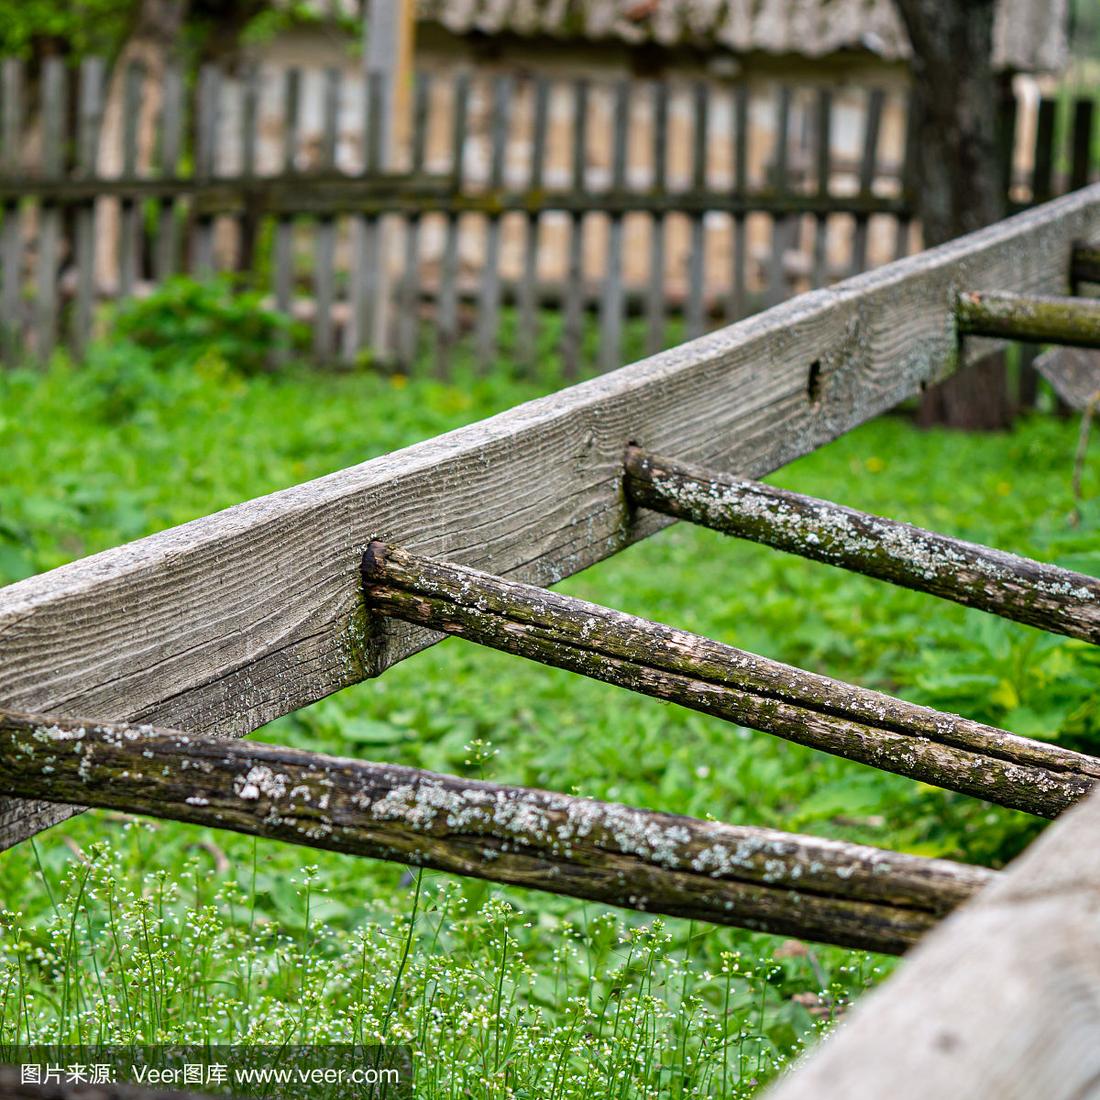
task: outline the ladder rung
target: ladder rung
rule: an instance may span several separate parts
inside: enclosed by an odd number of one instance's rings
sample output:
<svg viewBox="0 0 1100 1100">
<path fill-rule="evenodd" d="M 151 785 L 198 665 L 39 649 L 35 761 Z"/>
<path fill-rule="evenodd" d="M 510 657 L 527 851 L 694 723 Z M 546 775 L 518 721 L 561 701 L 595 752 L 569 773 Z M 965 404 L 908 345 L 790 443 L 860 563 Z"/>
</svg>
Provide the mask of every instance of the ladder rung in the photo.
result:
<svg viewBox="0 0 1100 1100">
<path fill-rule="evenodd" d="M 818 940 L 862 949 L 900 953 L 937 922 L 996 876 L 988 869 L 756 827 L 730 825 L 561 794 L 325 755 L 249 741 L 230 741 L 144 726 L 0 713 L 0 789 L 4 794 L 140 813 L 604 902 L 613 905 Z"/>
<path fill-rule="evenodd" d="M 650 454 L 631 447 L 625 460 L 627 494 L 635 504 L 719 531 L 947 599 L 1040 628 L 1100 644 L 1100 580 L 1088 576 L 750 480 L 743 480 Z"/>
<path fill-rule="evenodd" d="M 1077 297 L 1039 296 L 1000 292 L 964 292 L 957 297 L 955 310 L 958 332 L 965 334 L 1025 341 L 1100 348 L 1100 301 Z"/>
<path fill-rule="evenodd" d="M 427 559 L 377 541 L 370 544 L 362 562 L 368 609 L 669 701 L 872 766 L 1051 818 L 1085 795 L 1100 776 L 1100 760 L 788 666 L 706 638 L 534 586 L 517 583 L 462 566 Z"/>
</svg>

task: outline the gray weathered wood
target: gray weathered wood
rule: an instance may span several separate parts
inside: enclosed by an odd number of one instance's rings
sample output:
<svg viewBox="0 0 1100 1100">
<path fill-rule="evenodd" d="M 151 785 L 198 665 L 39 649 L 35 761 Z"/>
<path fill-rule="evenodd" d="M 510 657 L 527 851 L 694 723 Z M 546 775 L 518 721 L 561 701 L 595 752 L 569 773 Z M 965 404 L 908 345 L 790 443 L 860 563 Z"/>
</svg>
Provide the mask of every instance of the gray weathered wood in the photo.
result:
<svg viewBox="0 0 1100 1100">
<path fill-rule="evenodd" d="M 54 203 L 42 202 L 39 208 L 37 280 L 34 308 L 35 354 L 42 361 L 47 360 L 55 348 L 58 332 L 59 286 L 59 259 L 61 240 L 61 211 Z M 41 173 L 46 179 L 62 177 L 65 169 L 66 68 L 62 57 L 51 57 L 44 60 L 42 74 L 42 150 Z"/>
<path fill-rule="evenodd" d="M 750 480 L 740 479 L 629 448 L 625 462 L 627 493 L 638 505 L 789 552 L 935 595 L 1050 631 L 1100 644 L 1100 580 L 1082 574 Z M 1092 388 L 1100 393 L 1100 377 Z"/>
<path fill-rule="evenodd" d="M 872 194 L 877 167 L 879 137 L 885 94 L 883 89 L 878 87 L 868 90 L 863 141 L 858 178 L 859 193 L 866 197 Z M 857 274 L 866 268 L 869 215 L 857 213 L 854 226 L 851 261 L 851 274 Z"/>
<path fill-rule="evenodd" d="M 746 292 L 748 261 L 745 214 L 736 212 L 733 216 L 733 242 L 732 257 L 733 267 L 731 285 L 730 321 L 740 321 L 748 313 Z M 749 88 L 744 81 L 736 86 L 733 112 L 734 128 L 734 191 L 740 196 L 746 195 L 748 188 L 748 168 Z"/>
<path fill-rule="evenodd" d="M 222 86 L 222 73 L 218 67 L 208 63 L 201 66 L 197 91 L 195 157 L 195 176 L 202 181 L 212 181 L 217 174 L 218 135 L 220 128 L 220 102 Z M 214 220 L 207 214 L 199 214 L 193 219 L 191 272 L 201 277 L 212 274 L 214 266 Z"/>
<path fill-rule="evenodd" d="M 128 179 L 136 179 L 138 172 L 138 127 L 145 75 L 143 67 L 137 61 L 127 65 L 123 80 L 122 133 L 122 175 Z M 119 292 L 124 299 L 132 296 L 137 279 L 138 255 L 142 209 L 141 204 L 133 199 L 124 198 L 120 204 L 119 259 Z"/>
<path fill-rule="evenodd" d="M 71 338 L 74 352 L 79 355 L 84 351 L 90 338 L 95 297 L 95 229 L 96 209 L 94 200 L 77 209 L 74 220 L 74 261 L 76 284 Z M 80 66 L 76 152 L 76 167 L 78 174 L 90 176 L 95 175 L 99 136 L 104 107 L 105 66 L 101 58 L 92 56 L 83 59 Z"/>
<path fill-rule="evenodd" d="M 931 933 L 882 987 L 863 996 L 837 1031 L 766 1094 L 767 1100 L 820 1100 L 824 1098 L 912 1100 L 1078 1100 L 1095 1097 L 1100 1073 L 1100 919 L 1100 856 L 1095 840 L 1100 828 L 1100 795 L 1094 795 L 1057 822 L 987 888 Z"/>
<path fill-rule="evenodd" d="M 526 214 L 526 232 L 524 246 L 524 263 L 519 300 L 519 319 L 517 357 L 522 364 L 529 367 L 535 362 L 538 330 L 538 264 L 540 219 L 537 211 Z M 544 182 L 550 85 L 546 77 L 542 75 L 535 79 L 533 90 L 533 104 L 531 157 L 528 188 L 533 192 L 541 191 Z"/>
<path fill-rule="evenodd" d="M 570 224 L 566 296 L 562 328 L 562 356 L 564 373 L 567 378 L 575 378 L 580 371 L 584 320 L 584 280 L 583 247 L 584 220 L 581 214 L 572 214 Z M 589 85 L 585 78 L 575 81 L 573 93 L 573 105 L 572 182 L 574 191 L 581 192 L 585 190 L 587 155 L 587 136 Z"/>
<path fill-rule="evenodd" d="M 622 458 L 626 443 L 757 478 L 883 411 L 955 369 L 960 351 L 951 320 L 958 286 L 1038 293 L 1064 291 L 1072 242 L 1100 238 L 1100 187 L 1096 185 L 968 236 L 795 300 L 658 356 L 433 440 L 86 559 L 0 589 L 0 706 L 34 712 L 64 711 L 175 725 L 196 732 L 239 734 L 373 674 L 437 639 L 434 633 L 399 627 L 373 631 L 363 613 L 359 559 L 372 536 L 416 550 L 544 585 L 581 569 L 664 526 L 665 519 L 628 510 L 622 492 Z M 15 801 L 0 809 L 0 845 L 15 843 L 64 815 L 58 808 Z M 814 360 L 820 364 L 820 398 L 809 402 L 806 377 Z"/>
<path fill-rule="evenodd" d="M 476 348 L 480 369 L 487 369 L 496 358 L 499 331 L 501 286 L 500 271 L 501 216 L 491 212 L 485 219 L 485 247 L 482 266 L 476 335 Z M 509 76 L 499 75 L 493 81 L 490 131 L 489 186 L 491 191 L 498 191 L 504 186 L 504 163 L 507 144 L 513 80 Z"/>
<path fill-rule="evenodd" d="M 705 327 L 704 279 L 705 275 L 705 210 L 692 214 L 685 324 L 687 338 L 692 339 L 702 334 Z M 706 189 L 707 163 L 707 143 L 709 91 L 705 83 L 697 82 L 693 90 L 693 125 L 692 174 L 693 188 L 702 192 Z"/>
<path fill-rule="evenodd" d="M 182 147 L 184 98 L 183 75 L 179 65 L 170 63 L 164 71 L 158 157 L 158 175 L 174 177 L 178 174 L 179 159 Z M 157 234 L 155 264 L 157 278 L 162 281 L 175 274 L 179 266 L 179 223 L 176 200 L 162 197 L 157 204 Z"/>
<path fill-rule="evenodd" d="M 13 197 L 0 204 L 0 329 L 0 351 L 6 364 L 11 366 L 18 360 L 23 344 L 22 273 L 22 217 L 18 199 Z M 0 153 L 5 173 L 21 175 L 20 155 L 23 115 L 23 63 L 15 58 L 5 58 L 0 65 Z"/>
<path fill-rule="evenodd" d="M 832 170 L 832 90 L 824 86 L 818 93 L 815 125 L 816 133 L 816 179 L 818 196 L 824 198 L 829 195 Z M 815 289 L 824 286 L 827 280 L 827 255 L 829 222 L 827 214 L 819 213 L 815 216 L 811 283 Z"/>
<path fill-rule="evenodd" d="M 793 236 L 798 220 L 788 215 L 771 217 L 771 250 L 766 301 L 770 307 L 787 298 L 787 287 L 784 260 L 785 253 L 793 244 Z M 790 190 L 788 174 L 789 156 L 791 100 L 791 88 L 785 84 L 777 89 L 777 114 L 774 159 L 771 169 L 771 188 L 779 195 L 786 195 Z"/>
<path fill-rule="evenodd" d="M 384 859 L 646 911 L 700 919 L 885 952 L 902 952 L 946 914 L 997 877 L 987 869 L 755 827 L 734 826 L 567 795 L 325 755 L 254 742 L 231 743 L 172 730 L 0 713 L 0 793 L 63 798 L 80 804 L 143 813 L 367 857 Z"/>
<path fill-rule="evenodd" d="M 314 293 L 316 307 L 313 320 L 313 354 L 322 362 L 333 359 L 335 352 L 333 310 L 335 295 L 335 265 L 336 223 L 333 217 L 325 217 L 318 221 L 315 234 Z M 320 172 L 333 172 L 335 167 L 341 72 L 337 67 L 329 67 L 323 74 L 322 109 L 322 137 L 319 162 Z"/>
<path fill-rule="evenodd" d="M 599 364 L 602 371 L 606 372 L 621 366 L 622 330 L 624 300 L 623 283 L 623 220 L 621 214 L 611 214 L 609 220 L 606 265 L 600 308 L 600 337 Z M 615 85 L 612 122 L 611 161 L 612 166 L 611 183 L 613 190 L 623 190 L 626 182 L 627 155 L 630 97 L 630 82 L 621 79 Z"/>
<path fill-rule="evenodd" d="M 666 219 L 664 213 L 652 215 L 650 219 L 649 279 L 646 303 L 646 354 L 655 354 L 664 349 L 665 335 L 665 253 Z M 652 156 L 653 160 L 652 187 L 655 192 L 663 193 L 667 185 L 668 85 L 663 81 L 657 81 L 653 87 Z"/>
<path fill-rule="evenodd" d="M 257 62 L 246 65 L 240 81 L 240 123 L 241 175 L 245 181 L 254 180 L 257 170 L 257 149 L 259 122 L 260 72 Z M 238 272 L 250 277 L 255 261 L 255 252 L 259 230 L 259 212 L 247 205 L 238 220 L 238 246 L 236 266 Z M 335 147 L 335 132 L 331 140 Z"/>
<path fill-rule="evenodd" d="M 1005 292 L 966 291 L 959 295 L 956 307 L 956 319 L 960 333 L 982 336 L 1094 348 L 1100 348 L 1100 301 L 1077 297 L 1045 295 L 1027 295 Z"/>
<path fill-rule="evenodd" d="M 458 215 L 451 211 L 447 216 L 444 249 L 441 267 L 440 290 L 438 310 L 438 337 L 436 353 L 436 374 L 443 379 L 448 376 L 453 349 L 458 339 Z M 451 130 L 451 171 L 456 191 L 461 187 L 464 176 L 464 154 L 468 122 L 469 77 L 465 72 L 455 75 L 453 86 Z"/>
<path fill-rule="evenodd" d="M 398 333 L 397 350 L 400 364 L 409 371 L 415 363 L 419 344 L 420 266 L 420 245 L 421 215 L 416 213 L 405 220 L 405 242 L 404 269 L 401 282 L 401 306 L 398 317 Z M 417 72 L 415 82 L 412 141 L 412 170 L 414 175 L 422 174 L 424 167 L 431 86 L 431 76 L 425 72 Z"/>
<path fill-rule="evenodd" d="M 295 287 L 294 220 L 287 217 L 277 219 L 274 230 L 273 271 L 275 307 L 284 314 L 291 314 Z M 300 127 L 301 73 L 296 69 L 288 69 L 284 75 L 282 92 L 283 102 L 283 172 L 292 174 L 296 168 Z M 280 347 L 277 358 L 284 359 L 289 349 Z"/>
<path fill-rule="evenodd" d="M 509 581 L 479 571 L 421 557 L 375 541 L 364 555 L 363 572 L 368 607 L 383 614 L 582 674 L 869 765 L 1042 816 L 1053 817 L 1088 793 L 1100 776 L 1100 759 L 1024 738 L 981 724 L 813 674 L 693 634 L 533 586 Z"/>
</svg>

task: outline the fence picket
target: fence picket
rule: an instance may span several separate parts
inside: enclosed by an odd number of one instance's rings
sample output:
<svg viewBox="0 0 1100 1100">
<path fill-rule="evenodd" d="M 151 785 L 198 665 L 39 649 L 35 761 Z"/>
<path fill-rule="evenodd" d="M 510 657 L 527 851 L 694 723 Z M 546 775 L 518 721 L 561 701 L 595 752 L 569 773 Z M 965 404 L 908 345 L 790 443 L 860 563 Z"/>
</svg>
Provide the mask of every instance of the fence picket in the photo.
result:
<svg viewBox="0 0 1100 1100">
<path fill-rule="evenodd" d="M 864 138 L 858 178 L 860 198 L 871 198 L 876 174 L 880 127 L 885 96 L 882 88 L 873 88 L 868 93 L 865 114 Z M 869 220 L 868 213 L 857 213 L 855 217 L 851 262 L 851 274 L 857 274 L 866 269 Z"/>
<path fill-rule="evenodd" d="M 334 356 L 334 312 L 336 223 L 333 216 L 326 215 L 317 220 L 315 237 L 314 286 L 313 353 L 321 361 L 328 361 Z M 332 173 L 335 168 L 335 162 L 341 74 L 338 68 L 328 68 L 323 75 L 323 128 L 318 168 L 321 173 Z"/>
<path fill-rule="evenodd" d="M 294 224 L 292 217 L 283 215 L 277 219 L 274 232 L 274 295 L 277 310 L 287 315 L 292 315 L 295 283 Z M 296 170 L 300 121 L 301 73 L 296 69 L 290 69 L 285 73 L 282 91 L 284 110 L 284 120 L 282 168 L 285 174 L 292 175 Z M 284 346 L 279 349 L 278 358 L 285 358 L 289 349 Z"/>
<path fill-rule="evenodd" d="M 245 69 L 241 79 L 240 143 L 241 151 L 241 174 L 245 181 L 252 181 L 256 175 L 259 98 L 259 66 L 252 64 Z M 258 214 L 251 199 L 246 199 L 243 210 L 237 221 L 238 235 L 236 265 L 238 273 L 247 274 L 253 270 L 258 230 Z"/>
<path fill-rule="evenodd" d="M 772 215 L 771 220 L 771 247 L 766 304 L 771 307 L 787 297 L 786 279 L 784 266 L 785 254 L 790 244 L 796 221 L 791 215 Z M 789 153 L 791 102 L 791 88 L 782 84 L 777 91 L 777 116 L 774 160 L 772 166 L 770 188 L 777 197 L 785 197 L 789 189 L 788 169 Z"/>
<path fill-rule="evenodd" d="M 457 211 L 448 209 L 438 299 L 438 336 L 436 354 L 436 373 L 439 378 L 448 377 L 453 350 L 458 338 L 458 243 L 459 217 Z M 451 174 L 455 192 L 460 191 L 464 178 L 464 157 L 468 120 L 469 76 L 465 73 L 458 73 L 453 82 L 451 130 Z"/>
<path fill-rule="evenodd" d="M 476 339 L 478 363 L 483 368 L 487 367 L 496 356 L 499 324 L 501 288 L 500 271 L 501 215 L 496 212 L 486 215 L 485 236 L 485 248 L 478 308 L 478 321 Z M 490 163 L 489 186 L 493 192 L 500 192 L 504 182 L 504 162 L 508 132 L 509 107 L 512 85 L 511 77 L 499 76 L 493 80 L 490 134 Z"/>
<path fill-rule="evenodd" d="M 650 216 L 650 243 L 648 288 L 646 300 L 646 354 L 654 354 L 664 348 L 666 302 L 665 297 L 665 262 L 666 216 L 662 211 Z M 652 95 L 653 125 L 652 129 L 653 149 L 652 191 L 657 195 L 664 195 L 667 185 L 667 151 L 669 106 L 667 83 L 660 81 L 653 85 Z"/>
<path fill-rule="evenodd" d="M 95 255 L 94 246 L 96 205 L 94 197 L 76 210 L 74 221 L 74 259 L 76 279 L 75 299 L 71 340 L 74 351 L 78 356 L 85 350 L 91 331 L 95 294 Z M 81 62 L 77 125 L 77 169 L 80 176 L 91 179 L 95 175 L 99 136 L 104 106 L 104 89 L 105 67 L 102 58 L 91 56 Z"/>
<path fill-rule="evenodd" d="M 214 64 L 206 64 L 200 69 L 196 115 L 196 179 L 203 181 L 212 181 L 217 174 L 217 145 L 220 118 L 221 72 Z M 200 277 L 212 274 L 214 266 L 214 217 L 206 212 L 200 212 L 194 217 L 192 272 Z"/>
<path fill-rule="evenodd" d="M 158 156 L 158 169 L 160 177 L 175 178 L 178 174 L 183 135 L 184 109 L 183 76 L 180 66 L 173 64 L 165 70 L 160 125 L 160 146 Z M 163 281 L 175 273 L 179 265 L 179 232 L 178 201 L 170 196 L 157 201 L 157 234 L 155 268 L 158 280 Z"/>
<path fill-rule="evenodd" d="M 832 91 L 824 87 L 819 90 L 816 107 L 816 180 L 818 197 L 824 204 L 830 196 L 832 166 Z M 811 282 L 814 289 L 824 286 L 827 280 L 829 216 L 822 210 L 815 215 Z"/>
<path fill-rule="evenodd" d="M 733 230 L 731 298 L 728 321 L 734 322 L 745 316 L 747 309 L 747 263 L 746 216 L 739 210 L 733 215 Z M 734 193 L 737 198 L 743 200 L 747 192 L 748 174 L 748 86 L 743 82 L 735 87 L 733 116 L 734 128 L 733 142 L 734 156 Z"/>
<path fill-rule="evenodd" d="M 583 244 L 584 219 L 581 213 L 573 212 L 570 221 L 568 267 L 564 301 L 562 352 L 564 373 L 567 378 L 575 378 L 580 370 L 583 333 L 585 288 L 584 283 Z M 573 84 L 573 98 L 572 188 L 577 193 L 583 193 L 586 185 L 587 131 L 589 92 L 588 80 L 581 78 Z"/>
<path fill-rule="evenodd" d="M 538 330 L 538 260 L 540 217 L 536 211 L 529 211 L 526 216 L 524 264 L 519 296 L 519 316 L 517 357 L 524 366 L 530 367 L 535 361 Z M 533 86 L 532 149 L 528 184 L 532 194 L 538 194 L 543 189 L 546 151 L 549 93 L 549 82 L 545 76 L 538 76 Z"/>
<path fill-rule="evenodd" d="M 401 289 L 402 306 L 398 318 L 399 327 L 398 350 L 399 362 L 407 371 L 415 364 L 419 343 L 420 280 L 419 272 L 420 256 L 421 216 L 418 211 L 406 218 L 404 267 Z M 421 72 L 416 75 L 412 140 L 412 173 L 417 177 L 424 171 L 431 79 L 429 73 Z"/>
<path fill-rule="evenodd" d="M 44 196 L 39 205 L 39 219 L 36 298 L 34 305 L 35 355 L 43 363 L 53 352 L 57 339 L 59 302 L 59 256 L 62 212 L 59 205 Z M 59 180 L 64 173 L 65 147 L 66 68 L 62 58 L 52 57 L 44 61 L 42 77 L 42 150 L 41 173 L 45 180 Z"/>
<path fill-rule="evenodd" d="M 122 122 L 123 140 L 123 155 L 122 176 L 128 182 L 138 177 L 138 126 L 145 75 L 143 67 L 136 61 L 127 65 L 124 76 Z M 124 197 L 120 204 L 119 259 L 120 292 L 124 298 L 133 295 L 138 274 L 138 256 L 141 212 L 141 202 L 133 197 Z"/>
<path fill-rule="evenodd" d="M 610 215 L 605 279 L 601 301 L 599 362 L 601 371 L 609 371 L 621 365 L 623 308 L 624 304 L 623 277 L 623 215 L 616 212 Z M 629 84 L 625 79 L 615 84 L 612 124 L 612 167 L 611 186 L 614 192 L 625 190 L 628 143 L 629 111 Z"/>
<path fill-rule="evenodd" d="M 701 210 L 693 213 L 691 220 L 691 242 L 688 269 L 688 281 L 686 315 L 686 332 L 689 339 L 699 336 L 704 332 L 704 285 L 706 240 L 705 231 L 705 211 Z M 708 87 L 701 81 L 694 86 L 693 119 L 692 187 L 698 193 L 705 192 L 707 185 L 707 154 L 708 106 Z"/>
<path fill-rule="evenodd" d="M 1069 186 L 1069 190 L 1076 190 L 1088 184 L 1090 175 L 1094 112 L 1094 101 L 1087 97 L 1079 97 L 1074 101 L 1073 112 L 1072 147 Z"/>
<path fill-rule="evenodd" d="M 21 346 L 22 312 L 22 212 L 17 197 L 4 199 L 0 208 L 0 264 L 2 280 L 0 287 L 0 343 L 5 364 L 11 365 L 18 360 Z M 15 58 L 6 58 L 0 71 L 0 150 L 4 172 L 13 176 L 19 175 L 21 166 L 20 145 L 23 112 L 23 69 L 21 61 Z"/>
</svg>

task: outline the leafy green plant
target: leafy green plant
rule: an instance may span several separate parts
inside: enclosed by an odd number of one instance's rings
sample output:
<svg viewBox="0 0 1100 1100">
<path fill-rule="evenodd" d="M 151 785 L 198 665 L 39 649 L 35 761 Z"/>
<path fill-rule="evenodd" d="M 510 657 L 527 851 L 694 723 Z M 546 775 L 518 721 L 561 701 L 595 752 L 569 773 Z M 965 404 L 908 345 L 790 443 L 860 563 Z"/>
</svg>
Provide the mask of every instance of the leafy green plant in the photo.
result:
<svg viewBox="0 0 1100 1100">
<path fill-rule="evenodd" d="M 283 314 L 264 306 L 261 292 L 240 290 L 229 275 L 201 281 L 179 275 L 158 286 L 147 298 L 129 300 L 118 307 L 113 326 L 115 337 L 147 351 L 153 366 L 164 367 L 183 362 L 198 363 L 217 358 L 243 374 L 252 375 L 270 369 L 276 352 L 302 339 L 302 329 Z"/>
</svg>

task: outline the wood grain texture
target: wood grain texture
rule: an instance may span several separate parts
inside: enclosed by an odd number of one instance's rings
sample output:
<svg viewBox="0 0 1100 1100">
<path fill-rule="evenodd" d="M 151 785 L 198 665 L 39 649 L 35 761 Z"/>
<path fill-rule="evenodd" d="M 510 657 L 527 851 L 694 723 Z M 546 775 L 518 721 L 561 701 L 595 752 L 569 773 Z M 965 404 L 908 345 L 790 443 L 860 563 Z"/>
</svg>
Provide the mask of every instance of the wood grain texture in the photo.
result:
<svg viewBox="0 0 1100 1100">
<path fill-rule="evenodd" d="M 945 914 L 995 878 L 995 873 L 983 868 L 758 827 L 734 826 L 561 794 L 250 742 L 234 743 L 149 727 L 0 713 L 0 790 L 27 795 L 52 794 L 84 805 L 120 809 L 368 857 L 389 860 L 646 911 L 706 920 L 878 951 L 903 952 Z"/>
<path fill-rule="evenodd" d="M 369 631 L 358 572 L 362 553 L 372 538 L 545 586 L 654 533 L 666 520 L 632 512 L 622 491 L 623 448 L 629 443 L 755 478 L 834 438 L 956 368 L 954 299 L 961 287 L 1054 292 L 1065 289 L 1073 241 L 1100 237 L 1100 185 L 954 242 L 808 295 L 652 358 L 429 441 L 114 549 L 0 590 L 0 705 L 21 711 L 94 713 L 105 718 L 150 720 L 199 732 L 240 734 L 380 671 L 439 637 L 407 626 Z M 12 844 L 64 816 L 57 807 L 8 801 L 0 811 L 0 845 Z M 808 370 L 819 363 L 818 400 L 807 400 Z"/>
<path fill-rule="evenodd" d="M 754 481 L 726 476 L 628 447 L 625 463 L 627 492 L 638 505 L 775 548 L 948 599 L 1053 632 L 1100 644 L 1100 579 Z M 1100 392 L 1100 370 L 1093 388 Z"/>
<path fill-rule="evenodd" d="M 565 669 L 869 765 L 1028 812 L 1052 818 L 1086 795 L 1100 777 L 1099 759 L 798 669 L 700 636 L 539 587 L 510 581 L 465 567 L 425 558 L 375 541 L 363 557 L 363 577 L 368 606 L 373 611 Z"/>
<path fill-rule="evenodd" d="M 766 1095 L 767 1100 L 880 1100 L 1038 1100 L 1079 1100 L 1096 1096 L 1100 1083 L 1100 851 L 1094 841 L 1100 828 L 1100 797 L 1094 795 L 1054 824 L 982 894 L 947 920 L 918 947 L 888 982 L 862 998 L 836 1033 Z"/>
</svg>

